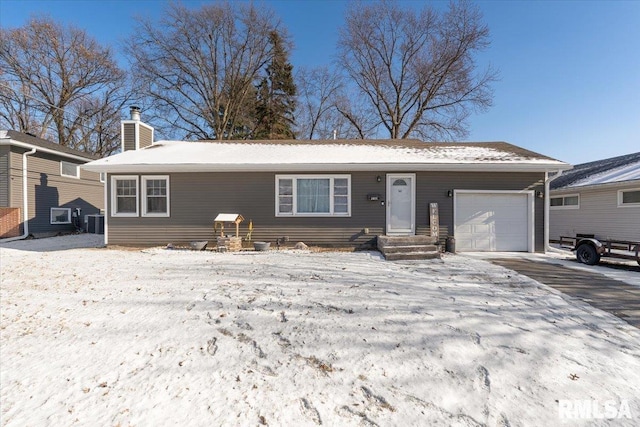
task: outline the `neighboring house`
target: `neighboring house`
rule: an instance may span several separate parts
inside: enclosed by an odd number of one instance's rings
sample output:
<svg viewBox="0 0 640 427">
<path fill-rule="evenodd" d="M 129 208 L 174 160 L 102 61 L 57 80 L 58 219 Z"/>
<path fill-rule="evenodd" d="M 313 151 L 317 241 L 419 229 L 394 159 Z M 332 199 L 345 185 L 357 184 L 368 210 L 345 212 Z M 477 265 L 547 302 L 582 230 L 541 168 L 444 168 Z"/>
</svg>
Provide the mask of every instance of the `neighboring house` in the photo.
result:
<svg viewBox="0 0 640 427">
<path fill-rule="evenodd" d="M 81 209 L 81 223 L 88 214 L 99 214 L 104 207 L 104 184 L 100 179 L 100 173 L 81 170 L 80 166 L 99 157 L 72 149 L 26 134 L 10 130 L 6 131 L 2 130 L 0 134 L 0 238 L 9 238 L 46 235 L 75 230 L 71 218 L 77 207 Z"/>
<path fill-rule="evenodd" d="M 141 146 L 140 142 L 127 139 L 141 132 L 123 132 L 122 153 L 86 164 L 84 170 L 107 173 L 105 243 L 123 245 L 155 245 L 214 239 L 214 218 L 220 213 L 240 213 L 246 220 L 241 231 L 244 236 L 249 219 L 253 224 L 252 239 L 270 241 L 286 236 L 292 241 L 329 245 L 361 245 L 369 243 L 378 235 L 402 235 L 429 234 L 429 203 L 438 203 L 441 233 L 455 235 L 457 250 L 510 251 L 544 251 L 544 190 L 547 173 L 570 168 L 567 164 L 506 143 L 426 143 L 414 140 L 249 141 L 207 142 L 159 141 L 139 150 L 127 150 L 126 146 Z M 140 119 L 133 115 L 129 125 Z"/>
<path fill-rule="evenodd" d="M 599 239 L 627 240 L 640 241 L 640 152 L 626 155 L 577 165 L 571 170 L 562 174 L 551 182 L 550 223 L 550 238 L 555 241 L 562 236 L 574 237 L 579 234 L 592 235 Z"/>
</svg>

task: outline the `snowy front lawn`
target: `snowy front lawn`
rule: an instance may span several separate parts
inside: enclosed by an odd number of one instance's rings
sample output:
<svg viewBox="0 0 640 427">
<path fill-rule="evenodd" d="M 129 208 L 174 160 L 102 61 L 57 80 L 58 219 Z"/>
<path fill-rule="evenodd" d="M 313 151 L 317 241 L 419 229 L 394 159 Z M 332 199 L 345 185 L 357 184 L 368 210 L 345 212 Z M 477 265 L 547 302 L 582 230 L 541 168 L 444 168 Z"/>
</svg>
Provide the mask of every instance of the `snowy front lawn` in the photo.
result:
<svg viewBox="0 0 640 427">
<path fill-rule="evenodd" d="M 598 423 L 631 426 L 640 423 L 640 332 L 615 317 L 568 298 L 532 280 L 478 259 L 450 255 L 441 260 L 399 263 L 384 262 L 377 253 L 274 251 L 270 252 L 223 253 L 153 250 L 76 249 L 39 251 L 38 240 L 0 248 L 0 372 L 1 424 L 5 426 L 42 425 L 185 425 L 394 425 L 464 425 L 519 426 Z"/>
</svg>

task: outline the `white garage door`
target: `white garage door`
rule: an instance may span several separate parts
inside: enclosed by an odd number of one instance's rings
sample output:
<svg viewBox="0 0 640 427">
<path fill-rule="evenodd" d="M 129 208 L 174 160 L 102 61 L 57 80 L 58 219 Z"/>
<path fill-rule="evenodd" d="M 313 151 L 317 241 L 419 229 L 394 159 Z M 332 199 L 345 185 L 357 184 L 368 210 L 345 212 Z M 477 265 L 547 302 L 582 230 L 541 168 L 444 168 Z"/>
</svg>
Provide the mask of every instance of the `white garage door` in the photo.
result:
<svg viewBox="0 0 640 427">
<path fill-rule="evenodd" d="M 461 251 L 530 251 L 530 229 L 533 223 L 531 216 L 533 200 L 532 194 L 524 193 L 488 193 L 455 191 L 454 234 L 456 241 L 456 250 Z"/>
</svg>

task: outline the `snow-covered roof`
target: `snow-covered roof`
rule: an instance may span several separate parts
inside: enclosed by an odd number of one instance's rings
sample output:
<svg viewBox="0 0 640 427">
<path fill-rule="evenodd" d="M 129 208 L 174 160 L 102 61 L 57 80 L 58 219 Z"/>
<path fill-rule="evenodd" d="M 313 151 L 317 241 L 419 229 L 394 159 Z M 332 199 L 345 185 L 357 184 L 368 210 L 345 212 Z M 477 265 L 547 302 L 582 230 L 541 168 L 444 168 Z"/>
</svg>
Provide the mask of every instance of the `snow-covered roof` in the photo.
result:
<svg viewBox="0 0 640 427">
<path fill-rule="evenodd" d="M 147 148 L 125 152 L 86 164 L 85 169 L 100 172 L 161 172 L 206 171 L 337 171 L 376 170 L 382 168 L 386 170 L 474 170 L 545 171 L 571 168 L 568 164 L 503 142 L 477 143 L 428 143 L 416 140 L 345 140 L 311 141 L 286 140 L 282 141 L 244 141 L 212 142 L 160 141 Z"/>
<path fill-rule="evenodd" d="M 575 165 L 573 169 L 564 173 L 550 184 L 553 190 L 569 188 L 602 185 L 640 180 L 640 152 L 626 155 Z"/>
</svg>

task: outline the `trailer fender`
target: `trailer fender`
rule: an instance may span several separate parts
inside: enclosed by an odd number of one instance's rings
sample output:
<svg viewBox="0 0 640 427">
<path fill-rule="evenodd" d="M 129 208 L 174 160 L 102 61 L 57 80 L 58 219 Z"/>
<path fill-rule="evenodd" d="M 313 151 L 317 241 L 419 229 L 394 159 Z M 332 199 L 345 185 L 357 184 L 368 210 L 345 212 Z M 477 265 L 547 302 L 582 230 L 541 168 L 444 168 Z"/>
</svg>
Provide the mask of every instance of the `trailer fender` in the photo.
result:
<svg viewBox="0 0 640 427">
<path fill-rule="evenodd" d="M 593 238 L 582 238 L 576 242 L 576 244 L 572 251 L 576 251 L 581 244 L 587 244 L 593 247 L 599 255 L 605 254 L 604 253 L 606 249 L 604 245 L 597 239 Z"/>
</svg>

